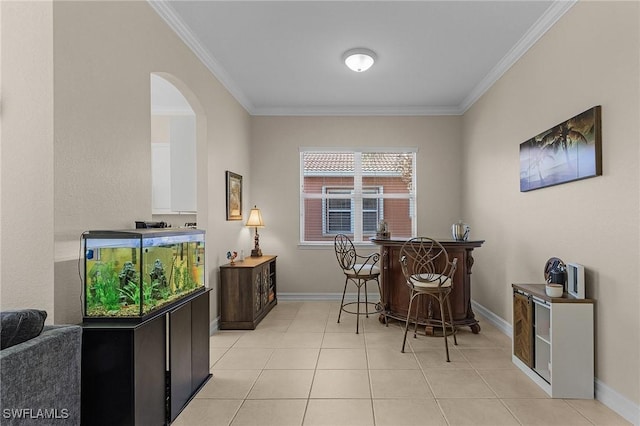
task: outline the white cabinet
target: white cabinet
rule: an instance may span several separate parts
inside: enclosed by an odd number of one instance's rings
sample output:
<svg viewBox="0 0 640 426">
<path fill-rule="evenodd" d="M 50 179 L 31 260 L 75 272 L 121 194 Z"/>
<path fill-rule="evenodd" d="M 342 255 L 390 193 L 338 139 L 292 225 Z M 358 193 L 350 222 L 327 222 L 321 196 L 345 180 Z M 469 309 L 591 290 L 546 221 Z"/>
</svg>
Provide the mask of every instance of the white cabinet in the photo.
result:
<svg viewBox="0 0 640 426">
<path fill-rule="evenodd" d="M 196 129 L 195 116 L 179 116 L 177 117 L 172 117 L 170 130 L 171 134 L 170 150 L 171 166 L 171 207 L 173 212 L 196 212 Z"/>
<path fill-rule="evenodd" d="M 593 299 L 575 299 L 566 293 L 560 298 L 550 298 L 545 293 L 544 284 L 513 284 L 514 299 L 514 311 L 513 362 L 553 398 L 571 398 L 592 399 L 594 395 L 594 348 Z M 533 342 L 533 357 L 521 356 L 530 352 L 520 346 L 523 342 Z M 519 299 L 528 299 L 533 309 L 527 309 L 525 303 L 515 303 Z M 531 324 L 531 327 L 522 327 L 515 323 L 517 318 L 520 324 Z"/>
<path fill-rule="evenodd" d="M 186 116 L 154 117 L 157 127 L 163 126 L 168 128 L 168 142 L 156 142 L 151 144 L 152 154 L 152 214 L 165 214 L 182 212 L 195 213 L 197 209 L 196 200 L 196 137 L 195 116 L 184 115 Z"/>
<path fill-rule="evenodd" d="M 170 147 L 168 143 L 154 143 L 151 145 L 152 153 L 152 208 L 153 213 L 164 213 L 171 212 L 171 176 L 170 172 L 171 166 L 170 151 Z"/>
</svg>

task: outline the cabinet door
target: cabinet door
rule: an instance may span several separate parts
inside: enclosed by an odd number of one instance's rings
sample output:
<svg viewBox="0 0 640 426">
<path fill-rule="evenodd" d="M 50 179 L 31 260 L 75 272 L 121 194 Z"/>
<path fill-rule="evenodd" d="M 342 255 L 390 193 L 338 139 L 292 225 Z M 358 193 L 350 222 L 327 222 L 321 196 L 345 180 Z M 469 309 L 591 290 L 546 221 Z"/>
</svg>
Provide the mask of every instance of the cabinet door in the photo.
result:
<svg viewBox="0 0 640 426">
<path fill-rule="evenodd" d="M 149 321 L 135 330 L 135 348 L 134 359 L 135 373 L 134 377 L 135 401 L 135 425 L 150 424 L 163 424 L 165 419 L 165 362 L 166 356 L 165 337 L 166 329 L 165 316 Z M 106 384 L 105 389 L 115 389 Z M 105 417 L 111 419 L 111 412 Z M 111 356 L 108 351 L 106 357 Z"/>
<path fill-rule="evenodd" d="M 269 263 L 262 267 L 262 307 L 266 306 L 269 302 L 270 275 L 270 265 Z"/>
<path fill-rule="evenodd" d="M 169 313 L 169 341 L 170 389 L 170 418 L 172 422 L 175 419 L 190 399 L 192 391 L 191 377 L 192 363 L 191 365 L 192 349 L 192 317 L 191 302 L 174 310 Z"/>
<path fill-rule="evenodd" d="M 253 281 L 254 303 L 254 312 L 255 314 L 259 313 L 262 307 L 262 278 L 263 274 L 262 272 L 262 268 L 254 268 Z"/>
<path fill-rule="evenodd" d="M 526 295 L 515 292 L 513 294 L 513 350 L 515 355 L 528 366 L 534 368 L 533 343 L 533 311 L 531 298 Z"/>
<path fill-rule="evenodd" d="M 81 365 L 81 424 L 94 426 L 131 425 L 161 425 L 165 423 L 166 390 L 165 385 L 165 320 L 162 316 L 135 327 L 125 324 L 115 324 L 111 327 L 89 326 L 83 328 Z M 25 422 L 19 424 L 63 424 L 66 422 Z"/>
<path fill-rule="evenodd" d="M 276 299 L 277 290 L 276 289 L 276 262 L 275 260 L 270 263 L 269 270 L 269 274 L 270 278 L 269 283 L 270 287 L 269 288 L 269 295 L 268 297 L 270 302 Z"/>
<path fill-rule="evenodd" d="M 210 358 L 209 335 L 209 322 L 210 312 L 209 291 L 195 298 L 191 303 L 192 310 L 191 323 L 192 336 L 191 341 L 191 378 L 192 384 L 191 389 L 194 393 L 209 377 Z"/>
</svg>

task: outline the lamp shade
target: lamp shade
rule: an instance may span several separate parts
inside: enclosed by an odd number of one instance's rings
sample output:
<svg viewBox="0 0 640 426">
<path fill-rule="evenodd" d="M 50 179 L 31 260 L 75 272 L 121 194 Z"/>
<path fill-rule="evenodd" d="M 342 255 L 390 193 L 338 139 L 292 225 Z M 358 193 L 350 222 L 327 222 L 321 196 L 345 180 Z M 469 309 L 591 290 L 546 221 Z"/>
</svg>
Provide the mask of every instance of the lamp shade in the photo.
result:
<svg viewBox="0 0 640 426">
<path fill-rule="evenodd" d="M 376 54 L 372 51 L 368 49 L 364 48 L 358 48 L 352 49 L 344 53 L 343 59 L 347 67 L 356 72 L 363 72 L 369 69 L 374 63 L 376 59 Z"/>
<path fill-rule="evenodd" d="M 262 218 L 260 209 L 255 206 L 253 207 L 250 212 L 249 217 L 246 223 L 246 226 L 251 227 L 264 227 L 264 223 Z"/>
</svg>

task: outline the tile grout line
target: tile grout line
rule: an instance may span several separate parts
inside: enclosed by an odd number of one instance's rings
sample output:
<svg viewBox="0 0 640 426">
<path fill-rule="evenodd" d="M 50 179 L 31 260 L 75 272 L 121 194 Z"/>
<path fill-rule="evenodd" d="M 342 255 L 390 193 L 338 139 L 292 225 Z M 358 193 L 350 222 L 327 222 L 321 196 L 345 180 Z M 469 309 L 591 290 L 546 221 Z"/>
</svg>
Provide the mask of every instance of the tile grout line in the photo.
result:
<svg viewBox="0 0 640 426">
<path fill-rule="evenodd" d="M 264 370 L 264 368 L 273 355 L 273 352 L 272 352 L 258 375 L 243 398 L 241 403 L 230 420 L 227 426 L 231 426 L 238 415 L 241 409 L 245 404 L 249 395 L 255 386 L 257 382 L 262 375 Z M 234 346 L 239 341 L 241 337 L 234 342 Z"/>
<path fill-rule="evenodd" d="M 322 344 L 323 346 L 327 325 L 331 314 L 328 314 L 322 334 L 322 338 L 319 345 L 319 348 L 313 375 L 311 383 L 306 401 L 305 407 L 302 418 L 301 425 L 302 426 L 304 425 L 308 410 L 314 383 L 315 383 L 316 375 L 318 368 L 319 361 L 320 355 L 322 351 Z"/>
<path fill-rule="evenodd" d="M 305 419 L 307 415 L 311 393 L 315 379 L 315 376 L 320 355 L 321 348 L 320 350 L 319 348 L 313 375 L 309 389 L 305 404 L 305 407 L 303 412 L 301 421 L 300 426 L 304 425 Z M 324 329 L 323 331 L 323 336 L 320 342 L 320 349 L 324 338 Z M 292 324 L 295 320 L 295 315 L 292 321 Z M 326 328 L 326 322 L 325 324 L 325 330 Z M 299 308 L 297 314 L 299 312 Z"/>
<path fill-rule="evenodd" d="M 447 425 L 451 426 L 451 423 L 447 417 L 436 395 L 432 385 L 426 374 L 424 370 L 424 366 L 420 363 L 416 354 L 414 346 L 410 344 L 411 351 L 424 378 L 429 388 L 442 417 Z"/>
<path fill-rule="evenodd" d="M 512 416 L 520 425 L 524 424 L 520 419 L 508 406 L 503 399 L 499 396 L 497 392 L 488 382 L 485 378 L 471 362 L 464 353 L 463 351 L 460 351 L 462 356 L 464 357 L 481 379 L 485 384 L 496 396 L 501 405 L 507 409 L 507 410 Z"/>
<path fill-rule="evenodd" d="M 363 330 L 364 328 L 363 336 L 364 346 L 365 358 L 367 369 L 367 373 L 369 385 L 371 414 L 372 413 L 373 426 L 376 426 L 376 411 L 374 405 L 374 401 L 373 386 L 371 376 L 371 367 L 369 362 L 368 345 L 367 346 L 366 331 L 367 333 L 366 325 L 363 320 Z M 358 321 L 361 319 L 356 316 L 356 320 Z"/>
</svg>

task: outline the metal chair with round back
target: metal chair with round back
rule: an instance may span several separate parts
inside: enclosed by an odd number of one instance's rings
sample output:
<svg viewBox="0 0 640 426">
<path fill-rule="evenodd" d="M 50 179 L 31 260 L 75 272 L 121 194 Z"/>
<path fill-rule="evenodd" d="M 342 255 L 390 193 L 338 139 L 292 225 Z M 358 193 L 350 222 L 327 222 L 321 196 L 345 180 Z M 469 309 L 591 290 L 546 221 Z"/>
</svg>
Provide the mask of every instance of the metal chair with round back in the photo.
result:
<svg viewBox="0 0 640 426">
<path fill-rule="evenodd" d="M 451 326 L 451 333 L 454 339 L 454 344 L 457 345 L 456 332 L 453 322 L 453 318 L 449 296 L 453 287 L 453 277 L 457 267 L 457 258 L 450 262 L 447 252 L 439 242 L 427 237 L 417 237 L 409 240 L 402 245 L 400 252 L 400 262 L 403 274 L 410 291 L 410 296 L 402 348 L 401 352 L 405 352 L 406 339 L 410 320 L 412 305 L 415 299 L 421 296 L 428 296 L 438 300 L 440 311 L 440 320 L 429 318 L 430 322 L 440 322 L 445 343 L 446 355 L 446 361 L 450 362 L 446 327 Z M 414 338 L 416 338 L 419 319 L 420 304 L 418 299 L 416 304 Z M 449 314 L 449 322 L 447 322 L 444 307 L 445 303 Z"/>
<path fill-rule="evenodd" d="M 381 301 L 377 303 L 369 302 L 367 292 L 367 281 L 376 281 L 379 293 L 381 295 L 380 283 L 379 281 L 380 269 L 377 265 L 380 258 L 380 253 L 373 253 L 366 256 L 357 254 L 354 244 L 348 236 L 343 234 L 338 234 L 334 239 L 334 244 L 335 254 L 339 264 L 345 276 L 345 283 L 337 323 L 340 323 L 341 313 L 345 312 L 356 315 L 356 334 L 359 334 L 359 328 L 361 287 L 364 286 L 365 303 L 364 301 L 366 318 L 371 313 L 384 313 Z M 347 287 L 349 281 L 353 282 L 357 287 L 357 302 L 344 302 Z M 344 307 L 356 304 L 356 312 L 348 310 Z M 374 305 L 376 310 L 369 312 L 369 305 Z"/>
</svg>

